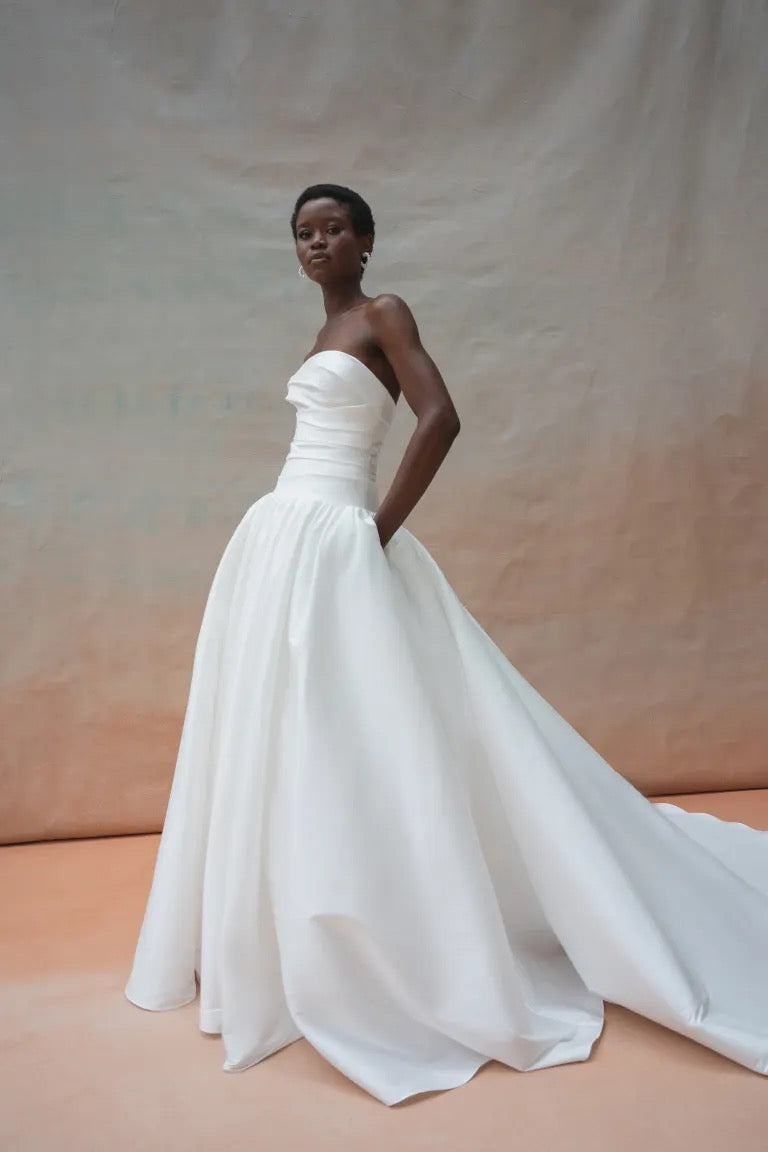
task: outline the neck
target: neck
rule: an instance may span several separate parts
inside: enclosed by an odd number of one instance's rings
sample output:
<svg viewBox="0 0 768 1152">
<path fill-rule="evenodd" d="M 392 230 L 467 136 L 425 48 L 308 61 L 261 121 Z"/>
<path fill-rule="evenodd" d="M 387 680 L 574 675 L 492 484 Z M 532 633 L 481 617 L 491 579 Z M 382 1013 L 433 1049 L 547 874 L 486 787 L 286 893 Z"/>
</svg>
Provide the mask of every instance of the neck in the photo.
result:
<svg viewBox="0 0 768 1152">
<path fill-rule="evenodd" d="M 343 281 L 322 286 L 325 312 L 329 319 L 336 317 L 350 310 L 356 305 L 369 298 L 363 293 L 359 279 L 349 281 Z"/>
</svg>

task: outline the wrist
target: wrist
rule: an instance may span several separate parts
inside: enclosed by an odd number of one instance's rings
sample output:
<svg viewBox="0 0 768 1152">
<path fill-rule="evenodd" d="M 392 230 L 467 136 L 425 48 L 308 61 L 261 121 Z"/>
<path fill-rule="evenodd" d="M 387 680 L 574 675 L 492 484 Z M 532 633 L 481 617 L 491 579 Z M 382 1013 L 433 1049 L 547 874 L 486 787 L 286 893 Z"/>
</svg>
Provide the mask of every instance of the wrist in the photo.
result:
<svg viewBox="0 0 768 1152">
<path fill-rule="evenodd" d="M 386 547 L 393 533 L 387 530 L 384 524 L 379 520 L 377 516 L 374 516 L 374 520 L 379 536 L 379 538 L 382 548 Z"/>
</svg>

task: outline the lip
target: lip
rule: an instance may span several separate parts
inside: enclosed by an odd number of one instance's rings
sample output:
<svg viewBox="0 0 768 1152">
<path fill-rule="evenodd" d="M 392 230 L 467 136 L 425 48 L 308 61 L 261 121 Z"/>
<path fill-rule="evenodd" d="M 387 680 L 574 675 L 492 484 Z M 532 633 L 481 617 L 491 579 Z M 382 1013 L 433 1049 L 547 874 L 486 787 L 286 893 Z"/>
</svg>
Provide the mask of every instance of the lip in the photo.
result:
<svg viewBox="0 0 768 1152">
<path fill-rule="evenodd" d="M 309 263 L 316 263 L 328 261 L 331 258 L 326 254 L 317 254 L 317 255 L 310 257 Z"/>
</svg>

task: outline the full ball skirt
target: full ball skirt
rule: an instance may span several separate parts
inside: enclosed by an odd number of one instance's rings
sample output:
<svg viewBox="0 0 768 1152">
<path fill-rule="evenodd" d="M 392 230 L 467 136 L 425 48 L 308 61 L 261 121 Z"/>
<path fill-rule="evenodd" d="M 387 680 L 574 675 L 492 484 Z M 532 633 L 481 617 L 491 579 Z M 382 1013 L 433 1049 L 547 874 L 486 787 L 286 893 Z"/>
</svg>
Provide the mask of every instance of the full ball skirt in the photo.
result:
<svg viewBox="0 0 768 1152">
<path fill-rule="evenodd" d="M 178 759 L 154 879 L 126 994 L 137 1006 L 160 1011 L 200 998 L 200 1027 L 223 1036 L 227 1070 L 244 1069 L 301 1036 L 352 1080 L 386 1103 L 465 1082 L 489 1058 L 524 1071 L 586 1058 L 602 1027 L 602 1001 L 615 1002 L 686 1035 L 759 1072 L 768 1072 L 768 835 L 646 801 L 521 676 L 461 604 L 425 548 L 404 528 L 382 550 L 372 513 L 365 508 L 274 492 L 254 503 L 234 533 L 215 574 L 202 621 Z"/>
</svg>

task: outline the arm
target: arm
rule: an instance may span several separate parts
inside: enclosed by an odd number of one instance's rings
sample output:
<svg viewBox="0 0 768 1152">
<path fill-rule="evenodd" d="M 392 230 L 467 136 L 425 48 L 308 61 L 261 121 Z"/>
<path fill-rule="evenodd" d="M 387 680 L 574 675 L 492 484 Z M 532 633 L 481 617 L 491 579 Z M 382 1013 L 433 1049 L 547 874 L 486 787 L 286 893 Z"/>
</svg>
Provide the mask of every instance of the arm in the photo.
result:
<svg viewBox="0 0 768 1152">
<path fill-rule="evenodd" d="M 460 429 L 460 421 L 445 384 L 436 366 L 422 345 L 415 321 L 407 305 L 396 296 L 381 296 L 374 301 L 369 316 L 375 339 L 395 373 L 403 395 L 416 416 L 417 423 L 391 485 L 375 516 L 382 546 L 386 545 L 426 491 Z"/>
</svg>

